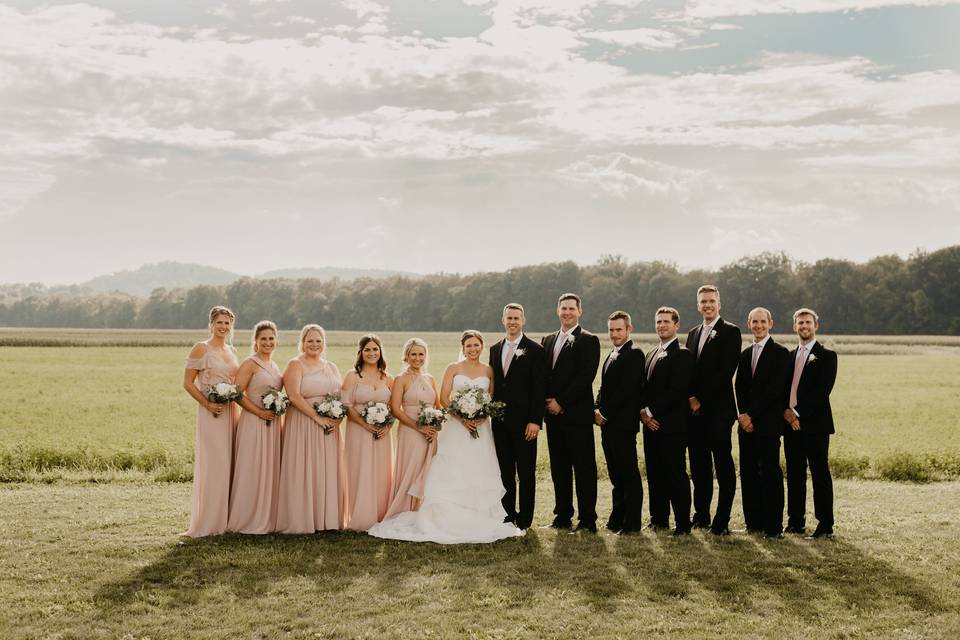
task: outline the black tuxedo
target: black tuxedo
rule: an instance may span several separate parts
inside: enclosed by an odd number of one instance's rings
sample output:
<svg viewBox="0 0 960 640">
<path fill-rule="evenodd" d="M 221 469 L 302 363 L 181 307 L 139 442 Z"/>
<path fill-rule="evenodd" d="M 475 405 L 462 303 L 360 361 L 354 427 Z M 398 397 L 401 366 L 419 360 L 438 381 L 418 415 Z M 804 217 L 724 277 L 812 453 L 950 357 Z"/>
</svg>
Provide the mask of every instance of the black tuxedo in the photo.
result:
<svg viewBox="0 0 960 640">
<path fill-rule="evenodd" d="M 750 415 L 754 431 L 748 432 L 738 429 L 742 504 L 747 530 L 762 530 L 771 535 L 779 534 L 783 527 L 784 492 L 782 470 L 780 466 L 780 439 L 785 424 L 782 408 L 786 402 L 785 390 L 789 382 L 791 360 L 788 350 L 770 337 L 761 351 L 754 371 L 752 367 L 754 344 L 741 352 L 736 378 L 735 391 L 740 413 Z"/>
<path fill-rule="evenodd" d="M 525 440 L 526 425 L 530 423 L 540 425 L 543 420 L 547 371 L 543 347 L 523 335 L 512 358 L 505 377 L 502 360 L 505 340 L 501 340 L 492 346 L 489 353 L 489 363 L 494 372 L 494 400 L 506 403 L 504 417 L 493 421 L 492 427 L 502 481 L 506 492 L 503 497 L 502 502 L 509 519 L 522 529 L 531 527 L 534 513 L 537 448 L 537 438 L 530 441 Z M 517 508 L 517 478 L 519 478 L 519 512 Z"/>
<path fill-rule="evenodd" d="M 608 355 L 602 366 L 601 386 L 596 399 L 596 409 L 606 421 L 601 428 L 601 440 L 612 488 L 612 511 L 606 526 L 613 530 L 639 531 L 642 526 L 643 485 L 638 466 L 636 439 L 640 422 L 640 396 L 643 388 L 645 358 L 643 352 L 630 341 L 626 341 L 620 348 L 616 359 Z"/>
<path fill-rule="evenodd" d="M 555 493 L 554 525 L 565 526 L 571 523 L 573 515 L 573 487 L 575 474 L 579 522 L 583 526 L 595 526 L 596 517 L 597 473 L 593 428 L 594 402 L 592 386 L 600 360 L 600 343 L 598 337 L 577 326 L 571 335 L 573 339 L 562 346 L 554 364 L 552 359 L 559 332 L 546 335 L 542 339 L 545 361 L 549 372 L 545 397 L 556 399 L 563 411 L 558 415 L 546 414 L 547 436 L 551 472 Z"/>
<path fill-rule="evenodd" d="M 784 448 L 787 467 L 788 509 L 788 526 L 802 529 L 805 525 L 806 487 L 806 471 L 809 464 L 813 488 L 815 515 L 818 521 L 818 526 L 832 532 L 834 520 L 832 478 L 828 463 L 830 434 L 835 433 L 830 397 L 837 375 L 837 354 L 817 341 L 810 350 L 801 374 L 797 390 L 797 403 L 793 408 L 799 415 L 800 431 L 794 431 L 789 425 L 785 425 Z M 788 401 L 797 354 L 797 347 L 790 352 L 791 360 L 790 372 L 786 384 Z"/>
<path fill-rule="evenodd" d="M 733 386 L 733 379 L 742 346 L 741 332 L 737 326 L 718 318 L 713 328 L 715 334 L 708 338 L 696 360 L 696 364 L 690 386 L 689 395 L 697 398 L 701 404 L 699 415 L 691 416 L 688 439 L 691 477 L 693 484 L 694 523 L 703 526 L 710 526 L 716 531 L 727 529 L 736 489 L 736 474 L 732 454 L 731 429 L 737 415 Z M 702 323 L 688 333 L 685 346 L 696 356 L 703 328 Z M 713 469 L 715 465 L 719 490 L 717 510 L 711 526 L 710 509 L 713 493 Z"/>
<path fill-rule="evenodd" d="M 695 364 L 695 355 L 679 345 L 679 340 L 674 340 L 667 346 L 665 357 L 659 358 L 657 349 L 647 353 L 644 372 L 645 380 L 641 395 L 640 408 L 647 408 L 660 425 L 658 431 L 643 427 L 643 443 L 649 494 L 649 508 L 652 525 L 668 526 L 670 507 L 672 503 L 676 527 L 680 531 L 688 531 L 690 527 L 690 485 L 686 470 L 686 443 L 689 412 L 689 388 Z"/>
</svg>

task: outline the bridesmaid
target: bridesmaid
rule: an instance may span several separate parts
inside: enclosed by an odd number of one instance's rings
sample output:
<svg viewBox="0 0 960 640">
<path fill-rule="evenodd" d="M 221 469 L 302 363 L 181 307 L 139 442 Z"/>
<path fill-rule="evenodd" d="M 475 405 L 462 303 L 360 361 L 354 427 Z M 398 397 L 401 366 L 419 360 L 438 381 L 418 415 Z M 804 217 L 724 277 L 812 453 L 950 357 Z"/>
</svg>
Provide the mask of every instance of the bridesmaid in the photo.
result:
<svg viewBox="0 0 960 640">
<path fill-rule="evenodd" d="M 342 398 L 348 410 L 348 419 L 345 429 L 345 457 L 347 506 L 346 529 L 365 531 L 385 516 L 392 493 L 392 470 L 393 460 L 392 441 L 389 428 L 384 431 L 379 439 L 374 438 L 376 430 L 365 422 L 359 412 L 368 401 L 382 402 L 389 405 L 394 380 L 386 371 L 386 364 L 382 352 L 382 343 L 376 335 L 368 334 L 360 338 L 355 366 L 344 379 Z"/>
<path fill-rule="evenodd" d="M 433 428 L 417 426 L 417 419 L 421 404 L 440 408 L 439 395 L 435 379 L 430 374 L 423 371 L 427 358 L 427 344 L 419 338 L 411 338 L 404 344 L 403 351 L 404 371 L 394 382 L 391 398 L 391 408 L 401 425 L 398 431 L 396 460 L 393 495 L 385 519 L 398 513 L 418 510 L 422 500 L 424 480 L 437 449 L 437 431 Z"/>
<path fill-rule="evenodd" d="M 198 403 L 190 526 L 183 535 L 194 537 L 221 534 L 227 530 L 233 446 L 237 415 L 235 404 L 223 405 L 209 402 L 203 393 L 211 386 L 220 383 L 233 383 L 239 367 L 235 351 L 231 343 L 235 314 L 225 306 L 213 306 L 209 313 L 210 338 L 195 344 L 186 360 L 183 385 L 188 394 Z"/>
<path fill-rule="evenodd" d="M 342 443 L 339 420 L 318 417 L 312 405 L 326 395 L 340 392 L 342 378 L 335 364 L 323 358 L 326 336 L 323 328 L 315 324 L 308 324 L 300 331 L 299 356 L 289 361 L 283 375 L 283 383 L 290 400 L 290 406 L 285 417 L 280 473 L 280 482 L 277 531 L 283 533 L 312 533 L 316 531 L 341 528 L 343 515 L 343 488 L 340 476 L 341 472 Z"/>
<path fill-rule="evenodd" d="M 227 531 L 254 534 L 264 534 L 273 531 L 276 525 L 280 464 L 282 419 L 263 407 L 261 397 L 268 386 L 280 388 L 282 384 L 281 372 L 271 357 L 276 347 L 277 327 L 272 321 L 261 321 L 254 327 L 252 345 L 253 354 L 241 364 L 236 377 L 237 384 L 244 393 L 241 403 L 243 410 L 237 426 L 233 478 Z"/>
</svg>

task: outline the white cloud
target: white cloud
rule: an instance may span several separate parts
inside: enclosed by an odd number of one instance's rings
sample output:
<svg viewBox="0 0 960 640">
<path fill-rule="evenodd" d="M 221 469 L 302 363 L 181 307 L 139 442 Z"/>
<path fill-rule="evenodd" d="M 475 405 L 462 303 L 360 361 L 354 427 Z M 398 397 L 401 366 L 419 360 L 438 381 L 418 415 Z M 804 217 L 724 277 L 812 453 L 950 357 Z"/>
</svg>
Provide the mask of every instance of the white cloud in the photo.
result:
<svg viewBox="0 0 960 640">
<path fill-rule="evenodd" d="M 648 49 L 668 49 L 677 47 L 681 42 L 681 38 L 675 33 L 659 29 L 639 28 L 635 29 L 600 31 L 583 31 L 580 35 L 585 38 L 623 46 L 637 46 Z"/>
<path fill-rule="evenodd" d="M 886 7 L 905 6 L 942 6 L 958 4 L 957 0 L 689 0 L 685 10 L 687 16 L 695 18 L 706 19 L 724 17 L 770 14 L 792 14 L 823 13 L 847 11 L 859 11 Z"/>
<path fill-rule="evenodd" d="M 624 153 L 618 152 L 609 154 L 589 156 L 559 169 L 556 174 L 562 179 L 593 191 L 598 191 L 617 198 L 624 199 L 635 193 L 648 196 L 663 197 L 670 197 L 682 202 L 687 200 L 698 190 L 697 181 L 702 177 L 702 172 L 694 171 L 639 157 L 634 157 Z"/>
</svg>

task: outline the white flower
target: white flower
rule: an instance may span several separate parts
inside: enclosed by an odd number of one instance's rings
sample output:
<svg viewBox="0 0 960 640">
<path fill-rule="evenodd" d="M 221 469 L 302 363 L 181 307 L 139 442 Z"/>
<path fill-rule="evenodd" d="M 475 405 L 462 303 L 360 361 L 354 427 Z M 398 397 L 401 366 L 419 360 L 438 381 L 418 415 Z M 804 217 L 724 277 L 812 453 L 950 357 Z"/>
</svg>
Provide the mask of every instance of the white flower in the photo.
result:
<svg viewBox="0 0 960 640">
<path fill-rule="evenodd" d="M 330 402 L 323 402 L 318 404 L 318 408 L 321 412 L 326 413 L 331 412 L 332 406 Z"/>
<path fill-rule="evenodd" d="M 664 358 L 668 355 L 666 351 L 661 351 L 657 356 L 657 360 L 665 359 Z"/>
<path fill-rule="evenodd" d="M 515 359 L 520 357 L 524 355 L 526 350 L 522 348 L 518 348 L 520 349 L 516 349 L 513 356 Z"/>
<path fill-rule="evenodd" d="M 808 358 L 808 362 L 813 362 L 817 359 L 815 355 L 811 353 Z"/>
<path fill-rule="evenodd" d="M 576 337 L 575 335 L 571 334 L 566 337 L 566 345 L 571 346 L 574 344 Z"/>
<path fill-rule="evenodd" d="M 708 339 L 712 339 L 716 338 L 717 332 L 715 329 L 711 331 Z"/>
<path fill-rule="evenodd" d="M 228 383 L 222 382 L 215 385 L 215 389 L 216 393 L 222 396 L 225 396 L 233 392 L 233 385 Z"/>
<path fill-rule="evenodd" d="M 619 356 L 619 351 L 613 350 L 608 358 L 612 361 L 615 361 Z"/>
</svg>

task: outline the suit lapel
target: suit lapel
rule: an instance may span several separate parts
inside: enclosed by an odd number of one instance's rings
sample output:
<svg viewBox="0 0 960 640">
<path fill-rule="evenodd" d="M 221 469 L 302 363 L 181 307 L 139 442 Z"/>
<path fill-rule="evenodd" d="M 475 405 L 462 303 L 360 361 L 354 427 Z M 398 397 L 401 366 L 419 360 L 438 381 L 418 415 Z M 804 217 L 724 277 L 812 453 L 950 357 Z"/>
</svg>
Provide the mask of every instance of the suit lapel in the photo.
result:
<svg viewBox="0 0 960 640">
<path fill-rule="evenodd" d="M 500 341 L 494 344 L 491 348 L 491 354 L 493 361 L 493 365 L 495 372 L 499 372 L 501 377 L 504 377 L 502 366 L 502 350 L 505 340 L 506 339 L 501 339 Z"/>
</svg>

